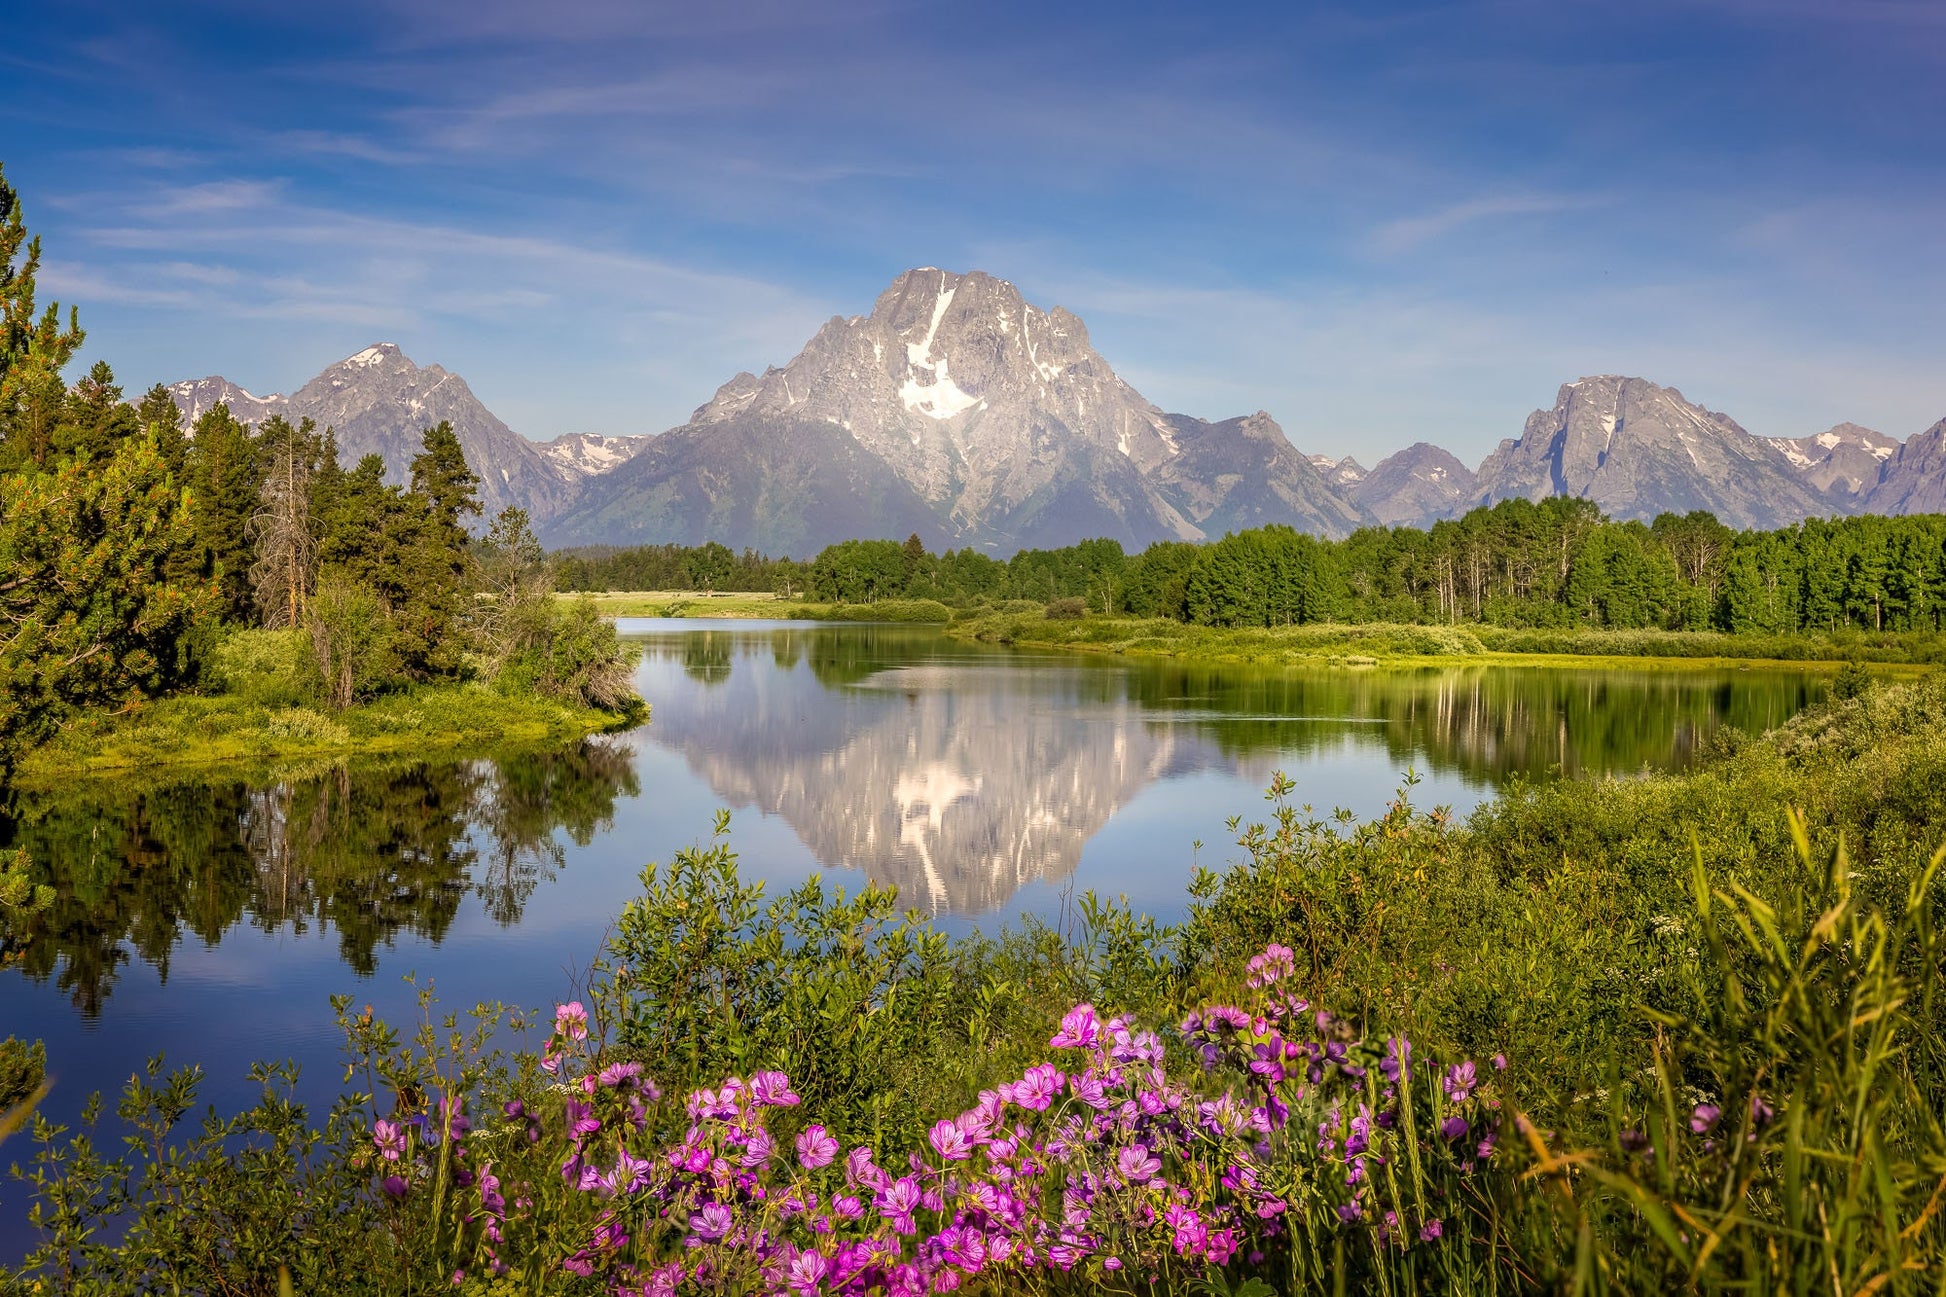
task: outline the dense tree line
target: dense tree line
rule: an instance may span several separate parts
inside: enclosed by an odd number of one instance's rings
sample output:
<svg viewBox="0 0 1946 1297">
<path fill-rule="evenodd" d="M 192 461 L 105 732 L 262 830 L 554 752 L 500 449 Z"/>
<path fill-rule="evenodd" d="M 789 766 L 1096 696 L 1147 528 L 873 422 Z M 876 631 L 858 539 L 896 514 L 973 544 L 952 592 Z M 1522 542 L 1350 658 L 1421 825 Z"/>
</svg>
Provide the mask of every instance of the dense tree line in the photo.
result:
<svg viewBox="0 0 1946 1297">
<path fill-rule="evenodd" d="M 615 706 L 628 692 L 613 634 L 588 607 L 557 612 L 542 563 L 510 584 L 499 582 L 514 553 L 531 563 L 539 552 L 523 514 L 508 510 L 483 544 L 470 538 L 466 522 L 480 513 L 476 479 L 449 424 L 426 429 L 406 485 L 388 484 L 379 456 L 342 467 L 331 430 L 275 417 L 248 428 L 220 404 L 185 429 L 169 392 L 159 385 L 129 403 L 107 362 L 97 362 L 72 386 L 62 376 L 85 338 L 74 312 L 35 303 L 40 241 L 28 238 L 17 196 L 0 173 L 0 782 L 21 750 L 82 709 L 118 709 L 195 683 L 209 649 L 229 628 L 260 626 L 308 633 L 318 698 L 339 706 L 398 686 L 470 675 L 482 657 L 524 685 Z M 495 586 L 489 617 L 475 594 L 482 584 Z"/>
<path fill-rule="evenodd" d="M 559 588 L 570 591 L 642 591 L 773 592 L 789 597 L 803 592 L 807 565 L 789 558 L 771 558 L 748 548 L 739 553 L 716 541 L 697 546 L 667 544 L 632 547 L 586 547 L 562 551 L 554 555 Z"/>
<path fill-rule="evenodd" d="M 1230 535 L 1210 544 L 1159 542 L 1132 556 L 1112 540 L 1093 540 L 1056 550 L 1024 550 L 1003 561 L 971 548 L 932 554 L 918 540 L 855 540 L 829 546 L 807 564 L 714 546 L 663 546 L 567 558 L 563 563 L 578 589 L 772 589 L 837 603 L 928 597 L 957 605 L 1084 600 L 1090 609 L 1221 626 L 1269 626 L 1318 622 L 1479 623 L 1514 627 L 1709 630 L 1737 633 L 1933 630 L 1946 626 L 1946 516 L 1818 518 L 1775 531 L 1736 532 L 1707 513 L 1665 514 L 1650 523 L 1609 521 L 1590 501 L 1557 497 L 1537 502 L 1512 499 L 1424 529 L 1368 527 L 1341 541 L 1325 541 L 1277 524 Z"/>
</svg>

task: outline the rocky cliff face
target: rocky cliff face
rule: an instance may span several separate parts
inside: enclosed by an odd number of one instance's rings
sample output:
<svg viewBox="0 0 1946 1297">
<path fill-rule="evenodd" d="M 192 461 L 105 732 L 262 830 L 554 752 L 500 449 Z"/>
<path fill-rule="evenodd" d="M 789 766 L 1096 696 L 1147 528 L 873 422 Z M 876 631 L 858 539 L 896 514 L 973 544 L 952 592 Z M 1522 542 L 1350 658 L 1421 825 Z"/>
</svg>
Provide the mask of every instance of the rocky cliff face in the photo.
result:
<svg viewBox="0 0 1946 1297">
<path fill-rule="evenodd" d="M 1865 500 L 1865 511 L 1887 514 L 1946 513 L 1946 418 L 1907 441 L 1885 463 L 1880 480 L 1870 491 Z"/>
<path fill-rule="evenodd" d="M 1421 441 L 1382 460 L 1351 487 L 1351 498 L 1381 523 L 1390 526 L 1428 527 L 1434 522 L 1464 511 L 1477 489 L 1475 474 L 1449 452 Z"/>
<path fill-rule="evenodd" d="M 1844 512 L 1857 512 L 1879 482 L 1887 462 L 1896 454 L 1901 444 L 1896 439 L 1853 423 L 1840 423 L 1826 432 L 1799 439 L 1766 439 L 1768 444 L 1782 453 L 1809 485 Z"/>
<path fill-rule="evenodd" d="M 1585 378 L 1561 387 L 1554 408 L 1532 413 L 1519 440 L 1505 442 L 1481 465 L 1472 503 L 1489 504 L 1505 498 L 1564 495 L 1593 499 L 1610 517 L 1647 520 L 1659 513 L 1707 510 L 1732 527 L 1778 527 L 1837 510 L 1804 480 L 1784 453 L 1767 441 L 1748 434 L 1730 418 L 1687 402 L 1680 392 L 1638 379 L 1610 375 Z"/>
<path fill-rule="evenodd" d="M 254 424 L 279 413 L 294 422 L 307 417 L 336 433 L 341 463 L 348 467 L 366 454 L 377 453 L 386 461 L 388 481 L 406 482 L 412 457 L 420 451 L 422 430 L 443 421 L 450 421 L 473 470 L 481 478 L 480 495 L 487 519 L 507 506 L 520 506 L 541 521 L 566 508 L 579 485 L 602 459 L 625 460 L 621 447 L 564 446 L 567 437 L 544 447 L 516 434 L 481 403 L 462 378 L 437 365 L 419 367 L 391 343 L 372 345 L 330 367 L 294 393 L 258 398 L 221 376 L 179 383 L 171 389 L 188 424 L 221 400 L 239 420 Z M 598 438 L 601 443 L 628 442 L 634 439 Z"/>
<path fill-rule="evenodd" d="M 553 543 L 713 539 L 798 555 L 853 536 L 918 534 L 935 546 L 975 545 L 1001 552 L 1109 535 L 1134 548 L 1158 539 L 1199 539 L 1241 525 L 1275 521 L 1340 536 L 1362 517 L 1287 441 L 1266 414 L 1214 424 L 1164 413 L 1123 382 L 1091 346 L 1083 322 L 1059 307 L 1043 312 L 1004 279 L 925 268 L 899 275 L 866 316 L 830 319 L 787 366 L 734 377 L 682 427 L 659 436 L 648 450 L 589 485 L 583 502 L 547 531 Z"/>
</svg>

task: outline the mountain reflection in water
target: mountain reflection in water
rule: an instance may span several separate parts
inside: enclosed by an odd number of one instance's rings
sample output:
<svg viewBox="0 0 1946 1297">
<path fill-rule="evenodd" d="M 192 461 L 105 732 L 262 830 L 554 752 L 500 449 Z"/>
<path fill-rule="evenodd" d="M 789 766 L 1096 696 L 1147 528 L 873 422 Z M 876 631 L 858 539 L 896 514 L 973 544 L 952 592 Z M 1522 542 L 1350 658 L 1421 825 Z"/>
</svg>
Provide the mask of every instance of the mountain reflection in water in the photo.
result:
<svg viewBox="0 0 1946 1297">
<path fill-rule="evenodd" d="M 1823 687 L 1805 674 L 1679 670 L 1634 672 L 1468 667 L 1389 670 L 1259 668 L 1014 652 L 946 640 L 935 631 L 890 627 L 755 627 L 625 623 L 625 630 L 645 631 L 643 676 L 656 711 L 643 740 L 678 753 L 720 799 L 782 818 L 824 867 L 856 869 L 934 913 L 975 914 L 997 910 L 1028 883 L 1066 879 L 1109 818 L 1155 781 L 1220 768 L 1262 786 L 1278 766 L 1297 767 L 1351 752 L 1382 753 L 1393 775 L 1411 766 L 1457 776 L 1462 786 L 1484 792 L 1511 774 L 1532 778 L 1681 767 L 1720 724 L 1758 731 L 1788 719 Z"/>
<path fill-rule="evenodd" d="M 1224 817 L 1251 812 L 1274 770 L 1292 774 L 1302 800 L 1375 814 L 1409 766 L 1428 776 L 1415 798 L 1470 807 L 1506 779 L 1679 767 L 1724 723 L 1754 732 L 1781 723 L 1823 690 L 1820 678 L 1800 673 L 1450 668 L 1415 670 L 1275 669 L 1023 652 L 955 642 L 929 628 L 624 621 L 643 650 L 637 684 L 653 706 L 653 723 L 633 734 L 488 759 L 359 763 L 266 774 L 190 772 L 82 783 L 55 794 L 22 796 L 14 821 L 0 824 L 0 847 L 24 847 L 59 899 L 31 922 L 22 962 L 7 973 L 57 988 L 90 1020 L 136 960 L 164 982 L 185 941 L 209 950 L 249 929 L 270 938 L 325 934 L 342 968 L 369 977 L 394 945 L 439 946 L 470 898 L 489 931 L 519 927 L 533 891 L 559 874 L 565 910 L 590 929 L 554 959 L 591 956 L 641 865 L 693 840 L 693 818 L 716 803 L 761 810 L 798 838 L 745 859 L 753 878 L 847 870 L 899 888 L 907 904 L 946 916 L 1006 914 L 1013 905 L 1042 906 L 1081 869 L 1081 885 L 1147 893 L 1164 912 L 1190 870 L 1192 841 L 1221 838 Z"/>
</svg>

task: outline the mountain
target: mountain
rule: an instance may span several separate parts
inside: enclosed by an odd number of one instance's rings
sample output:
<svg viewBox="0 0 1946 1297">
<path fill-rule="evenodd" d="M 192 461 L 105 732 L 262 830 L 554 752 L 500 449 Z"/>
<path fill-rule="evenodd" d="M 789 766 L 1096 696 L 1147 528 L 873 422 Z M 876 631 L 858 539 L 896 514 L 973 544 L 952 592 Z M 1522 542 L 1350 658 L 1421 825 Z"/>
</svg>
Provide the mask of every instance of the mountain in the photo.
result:
<svg viewBox="0 0 1946 1297">
<path fill-rule="evenodd" d="M 1885 463 L 1881 477 L 1865 499 L 1865 511 L 1886 514 L 1946 513 L 1946 419 L 1942 419 L 1925 431 L 1915 435 L 1901 446 Z"/>
<path fill-rule="evenodd" d="M 1503 441 L 1481 466 L 1470 504 L 1490 504 L 1506 498 L 1564 495 L 1593 499 L 1611 518 L 1647 520 L 1662 512 L 1708 510 L 1730 526 L 1773 528 L 1838 511 L 1803 478 L 1783 450 L 1746 432 L 1733 419 L 1687 402 L 1678 391 L 1635 378 L 1608 375 L 1584 378 L 1560 388 L 1554 408 L 1532 413 L 1519 440 Z"/>
<path fill-rule="evenodd" d="M 1306 458 L 1325 478 L 1332 486 L 1348 494 L 1369 472 L 1353 457 L 1348 456 L 1339 460 L 1334 460 L 1327 455 L 1313 454 Z"/>
<path fill-rule="evenodd" d="M 1423 441 L 1385 458 L 1351 487 L 1350 496 L 1379 522 L 1389 526 L 1428 527 L 1434 522 L 1463 511 L 1477 488 L 1475 474 L 1449 452 Z"/>
<path fill-rule="evenodd" d="M 1090 344 L 1084 323 L 1061 307 L 1046 311 L 1027 303 L 1013 284 L 987 275 L 922 268 L 895 278 L 866 316 L 832 317 L 786 367 L 735 375 L 682 426 L 663 434 L 626 463 L 586 483 L 579 503 L 541 529 L 549 544 L 717 541 L 803 556 L 848 537 L 917 534 L 932 547 L 973 545 L 1003 553 L 1106 535 L 1134 548 L 1159 539 L 1196 540 L 1272 520 L 1335 537 L 1358 525 L 1364 515 L 1298 453 L 1267 414 L 1212 423 L 1162 412 L 1117 376 Z"/>
<path fill-rule="evenodd" d="M 1814 436 L 1797 439 L 1766 439 L 1769 445 L 1780 451 L 1810 485 L 1846 512 L 1857 512 L 1878 484 L 1888 461 L 1895 456 L 1902 443 L 1877 431 L 1847 422 Z"/>
<path fill-rule="evenodd" d="M 420 450 L 422 429 L 449 420 L 473 470 L 481 479 L 480 494 L 486 519 L 508 506 L 524 507 L 537 521 L 554 515 L 570 504 L 579 485 L 605 459 L 619 462 L 628 456 L 611 444 L 632 439 L 599 438 L 600 447 L 565 437 L 544 447 L 516 434 L 481 403 L 462 378 L 437 365 L 417 366 L 396 345 L 380 342 L 329 367 L 291 395 L 255 396 L 222 376 L 176 383 L 171 390 L 188 423 L 219 401 L 229 402 L 232 414 L 248 424 L 279 414 L 294 422 L 306 417 L 335 430 L 341 462 L 348 467 L 366 454 L 377 453 L 386 461 L 388 481 L 402 483 L 408 479 L 410 459 Z"/>
<path fill-rule="evenodd" d="M 609 471 L 630 459 L 651 443 L 648 436 L 610 436 L 592 433 L 565 434 L 545 443 L 538 443 L 538 447 L 556 466 L 577 480 Z"/>
</svg>

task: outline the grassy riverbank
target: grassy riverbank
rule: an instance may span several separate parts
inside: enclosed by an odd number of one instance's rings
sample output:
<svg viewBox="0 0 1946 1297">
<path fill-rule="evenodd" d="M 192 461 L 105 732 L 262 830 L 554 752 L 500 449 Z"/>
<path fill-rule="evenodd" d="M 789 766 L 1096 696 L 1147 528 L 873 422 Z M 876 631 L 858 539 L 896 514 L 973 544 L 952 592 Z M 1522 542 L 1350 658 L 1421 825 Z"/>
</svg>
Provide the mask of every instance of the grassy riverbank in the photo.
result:
<svg viewBox="0 0 1946 1297">
<path fill-rule="evenodd" d="M 509 680 L 499 687 L 478 679 L 399 688 L 339 709 L 323 703 L 308 670 L 308 642 L 300 632 L 232 631 L 211 649 L 199 691 L 149 701 L 121 712 L 86 712 L 73 717 L 20 761 L 13 782 L 29 792 L 54 787 L 66 780 L 223 763 L 258 765 L 354 756 L 417 755 L 553 744 L 639 722 L 648 714 L 639 700 L 617 711 L 593 708 L 569 697 L 552 697 Z"/>
<path fill-rule="evenodd" d="M 892 599 L 856 604 L 820 602 L 761 593 L 731 592 L 707 595 L 691 591 L 665 591 L 661 592 L 609 592 L 590 595 L 602 616 L 725 619 L 776 619 L 785 620 L 945 624 L 954 617 L 954 609 L 931 599 Z"/>
<path fill-rule="evenodd" d="M 434 753 L 553 744 L 631 723 L 630 717 L 528 695 L 508 694 L 474 683 L 422 687 L 337 711 L 319 707 L 268 703 L 230 695 L 179 697 L 152 702 L 129 714 L 81 716 L 23 760 L 14 781 L 25 790 L 42 790 L 74 778 L 218 763 L 256 763 L 329 757 Z"/>
<path fill-rule="evenodd" d="M 1213 628 L 1166 620 L 1091 615 L 1072 619 L 1050 618 L 1041 612 L 981 613 L 953 623 L 948 633 L 955 637 L 1020 646 L 1256 664 L 1323 663 L 1346 666 L 1441 662 L 1593 666 L 1652 661 L 1662 665 L 1720 666 L 1768 661 L 1832 666 L 1858 660 L 1902 674 L 1946 662 L 1946 635 L 1913 633 L 1736 636 L 1703 632 L 1570 630 L 1520 630 L 1477 625 L 1432 626 L 1377 623 L 1349 625 L 1319 623 L 1273 628 Z"/>
</svg>

